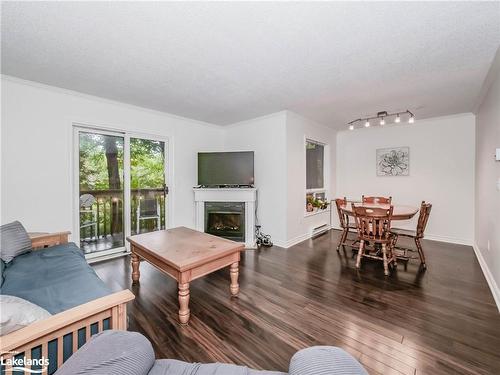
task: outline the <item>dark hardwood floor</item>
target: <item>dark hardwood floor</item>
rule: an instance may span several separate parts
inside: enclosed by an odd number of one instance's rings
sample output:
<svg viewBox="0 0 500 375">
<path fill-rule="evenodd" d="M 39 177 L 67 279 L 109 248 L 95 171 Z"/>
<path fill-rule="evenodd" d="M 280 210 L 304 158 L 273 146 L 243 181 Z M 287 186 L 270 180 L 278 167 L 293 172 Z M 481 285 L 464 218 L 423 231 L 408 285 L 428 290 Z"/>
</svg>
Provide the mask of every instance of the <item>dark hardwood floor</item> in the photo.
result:
<svg viewBox="0 0 500 375">
<path fill-rule="evenodd" d="M 164 275 L 145 262 L 141 263 L 141 285 L 131 286 L 129 257 L 98 263 L 93 266 L 101 278 L 115 290 L 130 288 L 137 297 L 129 306 L 130 330 L 141 332 L 151 339 L 158 357 L 201 362 L 230 362 L 260 369 L 287 370 L 290 358 L 298 349 L 313 345 L 333 345 L 341 347 L 353 355 L 373 374 L 500 374 L 500 316 L 479 265 L 471 247 L 424 240 L 428 270 L 419 274 L 416 260 L 406 270 L 402 267 L 385 279 L 381 263 L 365 261 L 362 269 L 357 272 L 349 249 L 339 254 L 335 249 L 340 232 L 332 232 L 286 249 L 275 247 L 243 252 L 240 270 L 240 297 L 231 300 L 229 290 L 229 270 L 222 270 L 191 283 L 191 318 L 189 326 L 181 327 L 177 322 L 177 286 L 173 279 Z"/>
</svg>

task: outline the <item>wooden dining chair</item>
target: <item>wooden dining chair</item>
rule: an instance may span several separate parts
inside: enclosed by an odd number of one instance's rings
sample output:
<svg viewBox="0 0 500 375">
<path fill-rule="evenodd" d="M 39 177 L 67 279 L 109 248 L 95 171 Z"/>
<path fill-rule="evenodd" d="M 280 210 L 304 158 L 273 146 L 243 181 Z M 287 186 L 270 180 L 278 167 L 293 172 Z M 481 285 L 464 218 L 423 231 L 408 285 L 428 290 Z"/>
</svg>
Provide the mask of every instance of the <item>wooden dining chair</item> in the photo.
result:
<svg viewBox="0 0 500 375">
<path fill-rule="evenodd" d="M 347 197 L 342 198 L 344 199 L 340 198 L 335 199 L 336 206 L 339 219 L 340 226 L 342 230 L 341 238 L 336 249 L 338 251 L 340 250 L 340 246 L 345 246 L 347 243 L 347 237 L 350 231 L 352 233 L 357 233 L 356 226 L 354 223 L 349 223 L 349 216 L 344 212 L 343 207 L 346 207 L 347 203 Z M 348 244 L 348 246 L 352 246 L 352 244 Z"/>
<path fill-rule="evenodd" d="M 405 237 L 411 238 L 414 240 L 420 259 L 422 267 L 426 269 L 426 261 L 423 249 L 420 240 L 424 238 L 424 234 L 428 221 L 432 207 L 432 204 L 422 201 L 416 229 L 415 231 L 398 228 L 392 228 L 391 233 L 395 236 L 394 241 L 395 245 L 397 245 L 397 241 L 400 236 Z M 397 249 L 404 251 L 404 256 L 408 259 L 410 258 L 406 256 L 407 251 L 415 251 L 411 249 L 398 247 L 396 246 Z"/>
<path fill-rule="evenodd" d="M 383 261 L 384 271 L 385 276 L 389 275 L 389 264 L 396 264 L 396 259 L 393 250 L 394 238 L 391 233 L 391 223 L 393 212 L 392 204 L 389 209 L 381 208 L 357 206 L 353 205 L 358 235 L 358 239 L 360 242 L 356 263 L 356 268 L 360 269 L 362 257 L 365 257 Z M 366 246 L 366 241 L 374 244 L 370 251 Z M 381 246 L 381 257 L 378 250 Z M 371 250 L 375 254 L 370 254 Z M 376 245 L 380 245 L 378 249 Z"/>
<path fill-rule="evenodd" d="M 389 204 L 389 206 L 392 202 L 392 197 L 384 197 L 370 196 L 366 196 L 362 195 L 362 203 L 375 204 Z"/>
</svg>

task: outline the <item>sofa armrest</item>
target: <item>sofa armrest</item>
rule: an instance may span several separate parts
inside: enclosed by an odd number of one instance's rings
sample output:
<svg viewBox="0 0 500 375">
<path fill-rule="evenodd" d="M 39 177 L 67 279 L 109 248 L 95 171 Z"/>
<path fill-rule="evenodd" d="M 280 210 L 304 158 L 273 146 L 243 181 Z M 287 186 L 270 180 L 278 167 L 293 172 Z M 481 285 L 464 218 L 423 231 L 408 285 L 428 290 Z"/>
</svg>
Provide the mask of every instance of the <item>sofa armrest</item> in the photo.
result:
<svg viewBox="0 0 500 375">
<path fill-rule="evenodd" d="M 303 349 L 297 352 L 291 359 L 289 369 L 289 375 L 369 375 L 361 364 L 353 357 L 342 349 L 331 346 L 315 346 L 309 348 Z"/>
<path fill-rule="evenodd" d="M 90 322 L 94 323 L 96 319 L 100 319 L 111 318 L 110 329 L 126 330 L 126 303 L 134 299 L 134 295 L 130 290 L 125 289 L 80 305 L 70 309 L 51 316 L 43 320 L 38 321 L 18 330 L 0 337 L 0 354 L 12 351 L 17 351 L 22 352 L 30 343 L 34 347 L 42 342 L 51 340 L 76 331 L 81 328 L 88 326 Z M 92 320 L 93 316 L 98 318 Z M 102 322 L 98 324 L 102 327 Z"/>
<path fill-rule="evenodd" d="M 28 233 L 32 243 L 32 248 L 37 249 L 54 246 L 56 245 L 63 244 L 68 242 L 68 238 L 71 233 L 70 231 L 63 231 L 65 232 L 47 233 Z"/>
<path fill-rule="evenodd" d="M 60 368 L 66 357 L 77 351 L 80 338 L 80 330 L 84 329 L 83 343 L 90 339 L 92 327 L 97 325 L 97 331 L 100 332 L 108 328 L 115 330 L 125 330 L 127 322 L 126 306 L 128 302 L 136 298 L 130 290 L 126 289 L 121 291 L 96 299 L 31 324 L 23 328 L 0 337 L 0 354 L 6 363 L 17 353 L 31 353 L 34 348 L 41 348 L 41 355 L 46 358 L 50 358 L 52 366 L 56 365 Z M 49 353 L 49 343 L 53 341 L 57 341 L 57 351 Z M 6 365 L 1 374 L 13 374 L 12 365 Z M 69 347 L 65 347 L 64 341 L 67 336 L 71 339 Z"/>
</svg>

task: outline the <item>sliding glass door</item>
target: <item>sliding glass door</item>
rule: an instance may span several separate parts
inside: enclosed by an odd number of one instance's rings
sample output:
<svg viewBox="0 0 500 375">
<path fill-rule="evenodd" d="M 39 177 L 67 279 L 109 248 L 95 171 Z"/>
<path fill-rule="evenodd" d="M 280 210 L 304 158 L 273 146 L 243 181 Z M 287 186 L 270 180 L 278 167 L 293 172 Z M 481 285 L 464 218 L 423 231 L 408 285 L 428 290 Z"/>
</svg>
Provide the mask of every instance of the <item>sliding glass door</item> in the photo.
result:
<svg viewBox="0 0 500 375">
<path fill-rule="evenodd" d="M 89 259 L 90 258 L 126 251 L 126 236 L 162 229 L 168 227 L 167 213 L 168 195 L 167 180 L 167 140 L 144 137 L 136 137 L 131 134 L 79 127 L 75 127 L 75 163 L 77 186 L 75 201 L 78 201 L 75 213 L 80 246 Z"/>
<path fill-rule="evenodd" d="M 131 210 L 130 214 L 131 230 L 131 234 L 136 234 L 148 232 L 155 230 L 165 229 L 165 221 L 167 194 L 168 193 L 165 175 L 165 167 L 166 143 L 162 141 L 142 138 L 130 138 L 130 170 L 131 192 Z"/>
<path fill-rule="evenodd" d="M 79 142 L 79 224 L 80 246 L 86 254 L 107 250 L 124 247 L 124 137 L 103 133 L 81 131 L 78 138 Z"/>
</svg>

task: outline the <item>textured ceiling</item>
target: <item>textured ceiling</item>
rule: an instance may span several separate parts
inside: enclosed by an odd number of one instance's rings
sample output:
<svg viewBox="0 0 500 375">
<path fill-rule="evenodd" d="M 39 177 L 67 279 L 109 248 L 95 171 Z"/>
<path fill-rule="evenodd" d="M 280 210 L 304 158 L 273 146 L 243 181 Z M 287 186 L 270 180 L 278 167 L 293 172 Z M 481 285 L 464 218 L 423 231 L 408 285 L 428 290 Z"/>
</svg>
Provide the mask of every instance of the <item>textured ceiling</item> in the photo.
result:
<svg viewBox="0 0 500 375">
<path fill-rule="evenodd" d="M 471 111 L 500 41 L 500 2 L 477 2 L 307 3 L 263 3 L 73 2 L 2 2 L 2 73 L 30 80 L 222 125 L 288 109 L 332 127 L 342 128 L 348 120 L 383 110 L 412 110 L 421 118 Z"/>
</svg>

